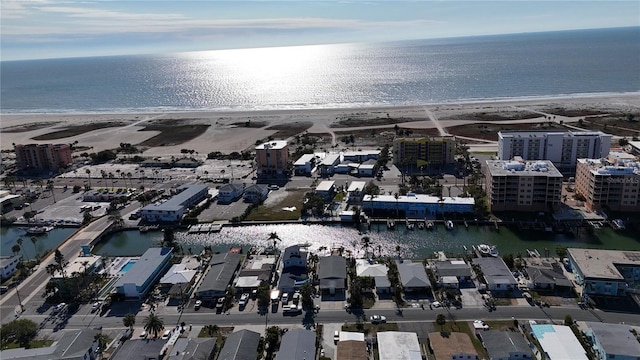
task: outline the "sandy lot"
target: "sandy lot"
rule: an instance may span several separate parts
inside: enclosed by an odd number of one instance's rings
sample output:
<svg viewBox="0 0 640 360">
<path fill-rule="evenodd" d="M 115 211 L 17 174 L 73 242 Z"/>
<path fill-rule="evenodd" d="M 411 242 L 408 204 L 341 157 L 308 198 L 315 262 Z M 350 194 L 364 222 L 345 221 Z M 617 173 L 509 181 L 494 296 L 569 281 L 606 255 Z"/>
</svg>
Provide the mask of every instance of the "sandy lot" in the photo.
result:
<svg viewBox="0 0 640 360">
<path fill-rule="evenodd" d="M 144 152 L 144 156 L 163 156 L 180 155 L 180 149 L 192 149 L 203 155 L 215 150 L 227 153 L 252 148 L 256 142 L 277 132 L 269 127 L 296 122 L 309 122 L 313 124 L 307 131 L 314 134 L 330 135 L 335 145 L 340 134 L 366 129 L 392 129 L 396 125 L 408 129 L 435 129 L 442 134 L 448 133 L 448 127 L 473 123 L 499 123 L 503 125 L 549 121 L 548 116 L 552 116 L 554 122 L 574 125 L 587 112 L 624 114 L 629 113 L 640 114 L 640 96 L 635 93 L 605 96 L 579 97 L 463 103 L 432 104 L 423 106 L 347 109 L 318 109 L 242 112 L 198 112 L 142 114 L 38 114 L 2 115 L 0 123 L 0 149 L 13 149 L 13 144 L 36 143 L 72 143 L 76 141 L 81 146 L 93 147 L 92 151 L 116 148 L 122 143 L 138 144 L 157 135 L 158 131 L 140 131 L 147 125 L 165 120 L 173 120 L 174 127 L 180 124 L 206 124 L 210 126 L 202 134 L 183 143 L 149 148 Z M 54 140 L 38 141 L 32 138 L 80 124 L 94 124 L 102 122 L 117 122 L 125 125 L 117 127 L 108 127 Z M 571 116 L 558 115 L 552 111 L 559 108 L 566 110 Z M 247 122 L 261 125 L 249 127 L 243 125 Z M 479 140 L 493 146 L 493 141 Z M 488 118 L 479 120 L 480 115 Z"/>
</svg>

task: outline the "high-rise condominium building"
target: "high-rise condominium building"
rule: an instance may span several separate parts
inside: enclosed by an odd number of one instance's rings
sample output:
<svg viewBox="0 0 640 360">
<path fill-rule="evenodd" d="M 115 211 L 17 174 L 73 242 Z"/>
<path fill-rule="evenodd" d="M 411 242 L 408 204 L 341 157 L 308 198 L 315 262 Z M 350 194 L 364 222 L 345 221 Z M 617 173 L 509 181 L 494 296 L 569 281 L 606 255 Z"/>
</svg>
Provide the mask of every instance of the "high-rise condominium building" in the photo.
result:
<svg viewBox="0 0 640 360">
<path fill-rule="evenodd" d="M 25 145 L 15 145 L 14 148 L 16 155 L 17 171 L 24 172 L 35 173 L 49 171 L 53 172 L 72 163 L 72 152 L 69 144 L 29 144 Z"/>
<path fill-rule="evenodd" d="M 455 141 L 454 137 L 422 137 L 420 138 L 394 138 L 393 147 L 394 164 L 398 166 L 409 166 L 418 169 L 425 166 L 454 164 L 455 146 Z"/>
<path fill-rule="evenodd" d="M 288 176 L 289 156 L 287 141 L 282 140 L 275 140 L 261 144 L 256 147 L 256 153 L 257 177 L 261 179 L 272 178 L 283 178 Z"/>
<path fill-rule="evenodd" d="M 593 211 L 604 207 L 614 211 L 640 211 L 640 162 L 636 161 L 629 161 L 619 162 L 615 165 L 605 159 L 579 159 L 577 166 L 575 180 L 575 192 L 585 197 L 585 206 Z"/>
</svg>

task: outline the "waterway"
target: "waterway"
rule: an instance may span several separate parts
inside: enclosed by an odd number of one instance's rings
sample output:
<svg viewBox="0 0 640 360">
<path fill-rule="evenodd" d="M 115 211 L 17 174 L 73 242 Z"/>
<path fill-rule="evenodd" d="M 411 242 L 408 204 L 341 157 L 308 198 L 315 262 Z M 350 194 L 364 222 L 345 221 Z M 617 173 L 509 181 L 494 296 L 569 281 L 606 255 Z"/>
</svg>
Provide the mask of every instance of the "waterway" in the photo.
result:
<svg viewBox="0 0 640 360">
<path fill-rule="evenodd" d="M 483 243 L 496 245 L 501 254 L 510 253 L 514 254 L 521 253 L 526 256 L 526 250 L 536 249 L 544 256 L 544 249 L 549 249 L 552 256 L 557 245 L 570 247 L 614 249 L 625 250 L 640 250 L 640 234 L 629 232 L 621 232 L 608 228 L 597 229 L 591 234 L 585 231 L 579 236 L 548 233 L 540 231 L 515 231 L 503 226 L 497 231 L 491 226 L 482 226 L 470 225 L 467 229 L 462 225 L 449 232 L 441 224 L 432 231 L 415 229 L 407 231 L 401 224 L 396 230 L 388 231 L 385 225 L 373 225 L 371 230 L 360 233 L 354 227 L 318 225 L 288 224 L 286 225 L 266 225 L 226 227 L 219 233 L 199 234 L 189 234 L 185 232 L 176 232 L 175 237 L 185 253 L 196 253 L 202 250 L 204 246 L 211 246 L 214 251 L 226 251 L 232 246 L 242 246 L 245 250 L 251 247 L 264 247 L 273 245 L 273 241 L 269 240 L 270 234 L 275 232 L 280 239 L 276 245 L 282 249 L 288 246 L 298 244 L 308 244 L 311 251 L 317 251 L 320 247 L 333 248 L 343 247 L 360 255 L 364 253 L 361 245 L 363 236 L 368 236 L 371 240 L 370 250 L 377 254 L 380 248 L 383 254 L 396 254 L 396 246 L 400 246 L 402 256 L 414 258 L 430 257 L 435 251 L 444 251 L 452 255 L 464 253 L 464 248 Z M 94 253 L 112 256 L 139 256 L 149 247 L 158 246 L 162 243 L 163 233 L 159 231 L 143 233 L 132 230 L 112 234 L 94 248 Z"/>
<path fill-rule="evenodd" d="M 50 250 L 54 249 L 76 231 L 76 228 L 56 228 L 44 234 L 33 236 L 36 240 L 35 244 L 31 241 L 32 235 L 27 234 L 23 228 L 14 226 L 2 226 L 0 229 L 0 256 L 13 256 L 12 247 L 17 244 L 17 239 L 22 238 L 23 242 L 21 248 L 20 255 L 27 259 L 33 259 L 36 253 L 41 256 Z"/>
</svg>

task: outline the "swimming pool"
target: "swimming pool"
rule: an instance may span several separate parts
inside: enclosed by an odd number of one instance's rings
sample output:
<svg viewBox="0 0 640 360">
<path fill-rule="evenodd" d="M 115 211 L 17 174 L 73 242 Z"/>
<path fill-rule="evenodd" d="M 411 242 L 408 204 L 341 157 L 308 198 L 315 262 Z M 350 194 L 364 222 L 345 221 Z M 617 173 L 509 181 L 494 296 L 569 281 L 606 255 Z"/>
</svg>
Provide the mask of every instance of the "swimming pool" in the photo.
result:
<svg viewBox="0 0 640 360">
<path fill-rule="evenodd" d="M 127 272 L 127 271 L 137 262 L 133 260 L 129 260 L 120 270 L 119 273 L 123 274 Z"/>
</svg>

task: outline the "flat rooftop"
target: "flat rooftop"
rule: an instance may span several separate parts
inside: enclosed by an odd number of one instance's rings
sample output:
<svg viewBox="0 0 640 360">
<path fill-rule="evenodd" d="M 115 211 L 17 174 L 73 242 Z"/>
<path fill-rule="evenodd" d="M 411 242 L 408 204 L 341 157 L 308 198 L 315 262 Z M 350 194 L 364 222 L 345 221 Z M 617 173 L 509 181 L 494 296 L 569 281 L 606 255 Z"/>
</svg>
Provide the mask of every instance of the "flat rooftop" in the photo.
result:
<svg viewBox="0 0 640 360">
<path fill-rule="evenodd" d="M 334 186 L 335 182 L 336 181 L 323 181 L 319 183 L 316 188 L 316 191 L 329 191 Z"/>
<path fill-rule="evenodd" d="M 640 267 L 640 251 L 605 250 L 597 249 L 589 249 L 569 248 L 568 253 L 585 278 L 607 279 L 624 280 L 624 276 L 620 272 L 615 265 L 623 265 Z"/>
<path fill-rule="evenodd" d="M 563 135 L 568 137 L 577 136 L 612 136 L 599 131 L 582 131 L 560 130 L 528 130 L 524 131 L 516 130 L 504 130 L 498 132 L 500 138 L 501 137 L 545 137 L 549 135 Z"/>
<path fill-rule="evenodd" d="M 373 198 L 373 202 L 403 203 L 426 204 L 463 204 L 472 205 L 476 203 L 473 197 L 464 198 L 460 197 L 444 197 L 441 201 L 439 197 L 421 194 L 409 194 L 405 196 L 399 196 L 397 201 L 393 195 L 377 195 Z M 371 195 L 364 195 L 363 204 L 372 201 Z"/>
<path fill-rule="evenodd" d="M 622 165 L 610 165 L 606 163 L 600 159 L 577 159 L 578 163 L 588 165 L 590 172 L 595 175 L 618 176 L 636 176 L 640 177 L 640 162 L 629 161 L 625 161 Z"/>
<path fill-rule="evenodd" d="M 519 161 L 507 160 L 486 160 L 487 168 L 492 176 L 525 176 L 529 177 L 533 176 L 540 177 L 556 177 L 563 178 L 562 174 L 556 168 L 551 161 L 547 160 Z"/>
<path fill-rule="evenodd" d="M 151 204 L 146 206 L 141 210 L 152 211 L 180 211 L 183 207 L 185 202 L 192 197 L 202 191 L 209 188 L 205 185 L 196 185 L 192 184 L 190 185 L 184 185 L 177 189 L 183 189 L 178 193 L 176 194 L 168 200 L 162 203 L 158 204 Z"/>
<path fill-rule="evenodd" d="M 283 140 L 273 140 L 275 141 L 271 141 L 263 143 L 255 147 L 256 150 L 273 149 L 282 149 L 286 147 L 287 145 L 287 141 Z"/>
<path fill-rule="evenodd" d="M 377 337 L 379 352 L 379 360 L 422 360 L 422 358 L 419 341 L 416 333 L 408 332 L 388 331 L 386 332 L 377 332 Z"/>
<path fill-rule="evenodd" d="M 166 257 L 170 257 L 172 253 L 172 248 L 168 248 L 149 248 L 135 263 L 126 273 L 115 282 L 114 287 L 122 286 L 125 284 L 131 283 L 142 286 L 145 282 L 161 265 Z"/>
<path fill-rule="evenodd" d="M 584 360 L 589 360 L 584 349 L 572 331 L 568 326 L 543 324 L 541 325 L 530 325 L 535 336 L 538 340 L 543 350 L 549 359 L 561 359 Z"/>
<path fill-rule="evenodd" d="M 364 181 L 352 181 L 349 186 L 347 190 L 347 192 L 362 191 L 363 191 L 366 186 L 366 182 Z"/>
</svg>

